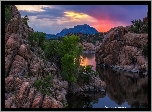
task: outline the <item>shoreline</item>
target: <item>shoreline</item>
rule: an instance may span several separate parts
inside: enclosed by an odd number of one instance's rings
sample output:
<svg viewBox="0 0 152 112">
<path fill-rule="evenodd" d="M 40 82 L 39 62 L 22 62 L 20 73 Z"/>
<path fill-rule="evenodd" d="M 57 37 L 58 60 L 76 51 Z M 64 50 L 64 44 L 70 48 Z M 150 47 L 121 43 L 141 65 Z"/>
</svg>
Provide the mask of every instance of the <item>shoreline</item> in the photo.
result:
<svg viewBox="0 0 152 112">
<path fill-rule="evenodd" d="M 84 54 L 90 54 L 88 53 L 92 54 L 95 54 L 96 51 L 83 51 Z"/>
<path fill-rule="evenodd" d="M 144 71 L 140 71 L 139 69 L 134 68 L 130 69 L 124 68 L 120 66 L 116 65 L 107 65 L 99 63 L 96 63 L 96 65 L 99 65 L 101 67 L 109 68 L 115 71 L 122 72 L 131 73 L 135 73 L 139 75 L 140 74 L 147 76 L 148 74 L 148 70 Z M 96 54 L 96 51 L 83 51 L 84 54 Z"/>
<path fill-rule="evenodd" d="M 131 73 L 135 73 L 139 75 L 140 74 L 147 76 L 148 75 L 148 71 L 146 70 L 145 72 L 141 72 L 137 69 L 133 68 L 134 69 L 129 69 L 123 68 L 119 66 L 114 65 L 116 66 L 111 65 L 111 66 L 103 64 L 96 64 L 100 66 L 100 67 L 109 68 L 115 71 L 122 72 Z"/>
</svg>

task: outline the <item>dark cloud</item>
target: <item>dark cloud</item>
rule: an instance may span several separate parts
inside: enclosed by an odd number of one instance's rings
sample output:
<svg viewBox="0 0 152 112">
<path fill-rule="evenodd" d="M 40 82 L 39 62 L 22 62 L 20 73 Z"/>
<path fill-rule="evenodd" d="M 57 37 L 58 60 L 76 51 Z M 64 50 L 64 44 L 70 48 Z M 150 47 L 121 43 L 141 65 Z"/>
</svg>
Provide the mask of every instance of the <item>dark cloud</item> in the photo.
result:
<svg viewBox="0 0 152 112">
<path fill-rule="evenodd" d="M 128 25 L 131 24 L 131 20 L 137 19 L 141 19 L 145 17 L 148 11 L 148 5 L 55 5 L 51 8 L 47 7 L 42 7 L 41 9 L 45 11 L 37 12 L 39 11 L 34 11 L 20 10 L 21 15 L 24 16 L 26 15 L 31 16 L 36 16 L 36 19 L 39 19 L 39 20 L 44 19 L 49 19 L 51 23 L 52 20 L 54 24 L 47 27 L 40 27 L 32 25 L 34 29 L 41 31 L 41 30 L 52 33 L 54 32 L 56 33 L 63 29 L 63 28 L 68 27 L 66 28 L 72 27 L 81 23 L 83 24 L 87 21 L 75 22 L 71 20 L 73 19 L 66 16 L 65 16 L 64 12 L 66 11 L 70 11 L 74 12 L 87 14 L 92 17 L 96 18 L 99 22 L 100 24 L 100 20 L 106 20 L 114 23 L 116 22 L 120 22 Z M 64 18 L 66 19 L 62 19 L 62 25 L 61 23 L 57 23 L 57 20 L 61 20 L 59 19 Z M 36 20 L 34 21 L 36 24 Z"/>
<path fill-rule="evenodd" d="M 38 11 L 34 11 L 20 10 L 21 15 L 24 16 L 26 15 L 31 16 L 36 16 L 38 20 L 39 19 L 45 19 L 43 18 L 51 19 L 55 19 L 59 17 L 63 17 L 64 15 L 63 11 L 64 13 L 64 11 L 60 9 L 51 8 L 47 7 L 43 7 L 40 9 L 45 10 L 40 12 Z"/>
<path fill-rule="evenodd" d="M 133 19 L 141 19 L 146 16 L 146 14 L 148 10 L 148 5 L 61 5 L 63 6 L 59 6 L 63 9 L 67 11 L 73 11 L 81 13 L 85 13 L 97 19 L 107 19 L 107 18 L 113 21 L 116 21 L 129 22 Z"/>
<path fill-rule="evenodd" d="M 37 19 L 42 19 L 46 18 L 48 19 L 55 20 L 61 17 L 64 17 L 64 12 L 67 11 L 72 11 L 80 13 L 84 13 L 97 19 L 97 20 L 101 20 L 108 19 L 112 21 L 119 21 L 127 23 L 131 23 L 129 22 L 133 19 L 141 19 L 146 16 L 146 14 L 148 10 L 148 6 L 144 5 L 58 5 L 54 6 L 59 8 L 56 8 L 42 7 L 41 9 L 45 11 L 40 12 L 36 11 L 32 11 L 20 10 L 21 15 L 36 16 L 37 16 Z"/>
<path fill-rule="evenodd" d="M 49 15 L 39 15 L 35 18 L 38 19 L 50 19 L 51 21 L 55 21 L 60 18 L 58 17 L 57 17 Z"/>
</svg>

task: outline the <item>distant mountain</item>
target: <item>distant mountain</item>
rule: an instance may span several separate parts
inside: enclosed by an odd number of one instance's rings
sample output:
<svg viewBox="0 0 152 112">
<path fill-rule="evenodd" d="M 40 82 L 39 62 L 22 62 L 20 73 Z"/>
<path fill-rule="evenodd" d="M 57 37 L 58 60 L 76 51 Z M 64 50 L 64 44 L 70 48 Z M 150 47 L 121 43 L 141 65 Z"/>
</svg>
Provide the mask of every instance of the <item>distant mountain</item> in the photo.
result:
<svg viewBox="0 0 152 112">
<path fill-rule="evenodd" d="M 46 34 L 46 38 L 48 39 L 52 38 L 56 38 L 59 37 L 54 34 Z"/>
<path fill-rule="evenodd" d="M 68 28 L 70 29 L 65 28 L 59 33 L 55 34 L 57 35 L 53 34 L 46 34 L 46 38 L 50 39 L 51 38 L 55 38 L 62 37 L 68 34 L 69 33 L 80 33 L 81 32 L 83 34 L 95 34 L 99 32 L 94 28 L 89 26 L 90 25 L 85 24 L 83 25 L 78 25 L 73 27 L 75 28 Z"/>
<path fill-rule="evenodd" d="M 73 27 L 75 28 L 70 28 L 68 29 L 66 28 L 61 31 L 61 32 L 56 34 L 56 36 L 64 36 L 69 33 L 79 33 L 80 32 L 84 34 L 95 34 L 99 32 L 94 28 L 89 26 L 90 25 L 85 24 L 83 25 L 78 25 Z"/>
</svg>

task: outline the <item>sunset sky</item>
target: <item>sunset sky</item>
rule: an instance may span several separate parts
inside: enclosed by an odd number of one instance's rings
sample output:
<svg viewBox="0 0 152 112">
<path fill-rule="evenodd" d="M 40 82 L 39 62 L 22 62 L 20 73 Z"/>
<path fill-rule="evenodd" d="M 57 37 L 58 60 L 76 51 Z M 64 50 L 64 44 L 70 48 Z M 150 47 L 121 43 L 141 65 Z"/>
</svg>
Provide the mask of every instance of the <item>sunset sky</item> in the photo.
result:
<svg viewBox="0 0 152 112">
<path fill-rule="evenodd" d="M 100 32 L 105 32 L 109 30 L 113 27 L 131 25 L 131 21 L 135 19 L 142 19 L 147 16 L 148 9 L 148 5 L 16 5 L 23 18 L 26 14 L 29 18 L 29 26 L 33 28 L 35 32 L 36 31 L 44 32 L 48 34 L 54 34 L 59 33 L 62 29 L 67 28 L 72 28 L 77 25 L 80 25 L 87 24 L 95 28 Z"/>
</svg>

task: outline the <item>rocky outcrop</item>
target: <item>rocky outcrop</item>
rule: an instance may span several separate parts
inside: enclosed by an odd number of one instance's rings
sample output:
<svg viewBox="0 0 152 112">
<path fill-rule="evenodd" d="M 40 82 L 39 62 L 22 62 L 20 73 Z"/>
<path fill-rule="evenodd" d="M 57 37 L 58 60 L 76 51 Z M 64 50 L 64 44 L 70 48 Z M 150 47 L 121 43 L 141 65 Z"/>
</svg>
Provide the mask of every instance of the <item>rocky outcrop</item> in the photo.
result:
<svg viewBox="0 0 152 112">
<path fill-rule="evenodd" d="M 139 72 L 144 69 L 146 70 L 146 67 L 148 63 L 148 59 L 143 56 L 142 54 L 143 46 L 146 45 L 147 47 L 148 43 L 148 34 L 140 34 L 130 33 L 128 27 L 123 27 L 119 26 L 119 27 L 112 28 L 112 29 L 108 31 L 99 47 L 96 48 L 96 60 L 97 64 L 107 65 L 111 67 L 115 67 L 134 72 Z"/>
<path fill-rule="evenodd" d="M 83 50 L 84 52 L 89 53 L 95 53 L 95 47 L 92 43 L 88 43 L 84 42 L 82 44 Z"/>
<path fill-rule="evenodd" d="M 89 83 L 85 83 L 80 81 L 78 81 L 78 83 L 72 85 L 71 91 L 68 92 L 71 93 L 82 93 L 80 92 L 84 93 L 97 92 L 100 92 L 98 91 L 105 93 L 106 91 L 106 83 L 105 82 L 101 80 L 99 76 L 91 76 L 90 81 L 89 79 Z"/>
<path fill-rule="evenodd" d="M 49 96 L 43 94 L 39 91 L 36 90 L 33 86 L 33 84 L 37 79 L 46 77 L 48 74 L 52 74 L 53 78 L 56 77 L 56 73 L 57 69 L 56 65 L 43 59 L 42 57 L 44 57 L 44 52 L 38 47 L 32 47 L 29 42 L 28 39 L 29 34 L 33 33 L 34 32 L 32 28 L 28 27 L 24 24 L 24 18 L 21 18 L 21 16 L 19 12 L 16 7 L 17 6 L 11 5 L 10 8 L 12 19 L 6 24 L 5 29 L 5 108 L 58 108 L 63 108 L 61 101 L 66 99 L 65 98 L 67 86 L 67 82 L 66 81 L 62 81 L 57 78 L 56 79 L 57 82 L 54 87 L 50 88 L 50 91 L 51 95 Z M 53 95 L 51 91 L 53 91 L 55 95 Z M 51 103 L 49 104 L 49 106 L 47 102 Z M 37 52 L 39 51 L 40 53 Z"/>
<path fill-rule="evenodd" d="M 21 18 L 21 16 L 19 12 L 16 7 L 17 6 L 11 5 L 10 8 L 12 19 L 6 24 L 5 29 L 5 108 L 63 108 L 64 106 L 62 102 L 65 102 L 66 100 L 65 96 L 67 95 L 68 85 L 67 81 L 63 81 L 61 77 L 57 77 L 57 68 L 55 64 L 47 61 L 45 60 L 45 56 L 43 50 L 40 48 L 31 46 L 29 41 L 28 40 L 28 36 L 34 32 L 34 30 L 24 24 L 24 18 Z M 72 92 L 81 92 L 79 89 L 83 92 L 94 91 L 101 91 L 105 90 L 105 82 L 101 81 L 99 77 L 92 77 L 90 85 L 77 86 L 78 89 L 76 89 Z M 48 93 L 51 95 L 48 95 L 42 94 L 42 92 L 38 90 L 33 86 L 34 82 L 38 79 L 43 79 L 49 74 L 51 74 L 53 78 L 53 82 L 50 82 L 53 86 L 49 88 Z M 94 48 L 92 44 L 89 44 L 87 48 L 87 49 L 91 50 Z"/>
</svg>

